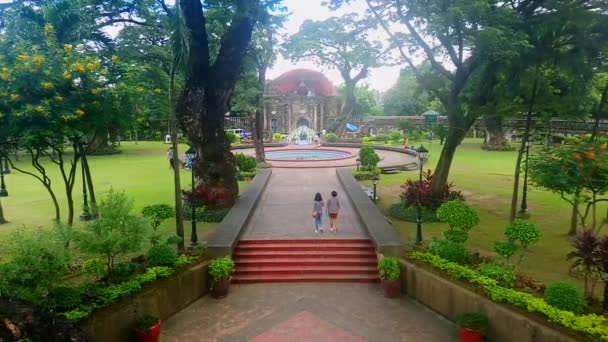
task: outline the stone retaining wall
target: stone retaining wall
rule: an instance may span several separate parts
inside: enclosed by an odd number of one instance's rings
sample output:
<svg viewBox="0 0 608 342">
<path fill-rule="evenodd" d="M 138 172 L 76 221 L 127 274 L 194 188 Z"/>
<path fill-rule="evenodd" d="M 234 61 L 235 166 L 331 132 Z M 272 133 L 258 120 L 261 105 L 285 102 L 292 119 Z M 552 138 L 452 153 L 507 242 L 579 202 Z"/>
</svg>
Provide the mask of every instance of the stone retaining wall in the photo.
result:
<svg viewBox="0 0 608 342">
<path fill-rule="evenodd" d="M 336 168 L 336 174 L 339 181 L 343 187 L 346 194 L 352 204 L 357 217 L 370 236 L 376 247 L 378 253 L 396 256 L 402 255 L 404 246 L 400 236 L 390 224 L 378 208 L 368 197 L 357 182 L 352 175 L 352 169 L 348 168 Z"/>
<path fill-rule="evenodd" d="M 563 342 L 586 341 L 584 337 L 578 337 L 569 334 L 559 327 L 546 322 L 542 322 L 542 318 L 534 319 L 529 315 L 507 305 L 495 303 L 483 296 L 451 280 L 445 278 L 427 269 L 405 260 L 401 260 L 402 278 L 402 291 L 414 299 L 452 321 L 456 321 L 459 316 L 468 312 L 480 312 L 485 314 L 489 319 L 490 324 L 487 337 L 487 341 L 498 342 Z"/>
<path fill-rule="evenodd" d="M 209 288 L 207 268 L 208 262 L 192 266 L 187 269 L 168 278 L 162 279 L 146 285 L 139 292 L 124 299 L 119 302 L 95 312 L 85 321 L 81 325 L 86 334 L 95 342 L 124 341 L 130 341 L 132 337 L 131 330 L 139 318 L 146 314 L 156 316 L 164 320 L 181 310 L 208 292 Z"/>
</svg>

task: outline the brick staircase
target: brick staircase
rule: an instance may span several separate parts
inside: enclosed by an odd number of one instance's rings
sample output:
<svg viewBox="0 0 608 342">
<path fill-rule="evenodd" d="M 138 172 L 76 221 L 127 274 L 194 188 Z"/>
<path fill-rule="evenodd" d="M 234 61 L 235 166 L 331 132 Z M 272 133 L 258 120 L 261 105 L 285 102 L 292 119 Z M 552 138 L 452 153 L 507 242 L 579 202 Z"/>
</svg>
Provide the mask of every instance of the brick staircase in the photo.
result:
<svg viewBox="0 0 608 342">
<path fill-rule="evenodd" d="M 236 269 L 232 279 L 232 283 L 299 282 L 378 282 L 377 259 L 374 247 L 369 239 L 318 239 L 316 240 L 241 240 L 237 246 L 233 256 L 236 264 Z"/>
</svg>

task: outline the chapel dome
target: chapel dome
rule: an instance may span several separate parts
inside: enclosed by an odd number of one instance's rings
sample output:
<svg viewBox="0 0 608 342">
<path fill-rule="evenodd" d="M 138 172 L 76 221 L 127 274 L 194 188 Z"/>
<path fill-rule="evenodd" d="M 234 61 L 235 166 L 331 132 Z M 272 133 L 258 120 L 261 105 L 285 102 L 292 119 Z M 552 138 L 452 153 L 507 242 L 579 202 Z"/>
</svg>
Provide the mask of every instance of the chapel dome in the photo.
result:
<svg viewBox="0 0 608 342">
<path fill-rule="evenodd" d="M 295 69 L 284 73 L 270 82 L 272 92 L 281 95 L 295 93 L 295 94 L 304 95 L 306 94 L 306 90 L 310 90 L 314 95 L 333 96 L 336 94 L 336 89 L 332 82 L 320 72 L 308 69 Z"/>
</svg>

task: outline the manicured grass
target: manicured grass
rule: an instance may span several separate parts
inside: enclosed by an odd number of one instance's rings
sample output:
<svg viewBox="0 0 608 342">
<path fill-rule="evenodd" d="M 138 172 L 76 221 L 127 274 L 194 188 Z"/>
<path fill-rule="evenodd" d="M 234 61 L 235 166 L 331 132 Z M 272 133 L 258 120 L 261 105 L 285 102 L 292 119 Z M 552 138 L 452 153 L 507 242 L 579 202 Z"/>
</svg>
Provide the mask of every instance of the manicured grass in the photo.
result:
<svg viewBox="0 0 608 342">
<path fill-rule="evenodd" d="M 472 251 L 477 251 L 484 255 L 494 255 L 493 248 L 494 241 L 504 239 L 503 232 L 508 221 L 513 183 L 513 176 L 517 152 L 493 152 L 481 151 L 481 140 L 467 139 L 458 149 L 452 167 L 449 179 L 454 182 L 457 189 L 462 190 L 468 203 L 477 209 L 480 215 L 480 225 L 470 231 L 468 245 Z M 570 264 L 565 257 L 571 250 L 566 234 L 569 227 L 571 208 L 568 203 L 560 199 L 558 195 L 531 187 L 528 192 L 528 207 L 531 215 L 530 221 L 537 225 L 543 234 L 541 242 L 531 250 L 519 271 L 543 282 L 567 278 Z M 388 209 L 390 205 L 399 201 L 400 187 L 407 178 L 418 178 L 418 172 L 408 172 L 394 175 L 382 175 L 379 185 L 380 207 L 388 216 Z M 409 245 L 415 240 L 416 224 L 391 218 L 393 225 L 400 233 Z M 428 240 L 436 236 L 441 238 L 446 225 L 439 223 L 423 223 L 423 238 Z M 430 151 L 430 158 L 424 167 L 434 169 L 442 148 L 435 140 L 432 145 L 424 144 Z M 607 208 L 603 206 L 598 212 L 605 213 Z"/>
<path fill-rule="evenodd" d="M 147 205 L 159 203 L 174 205 L 173 184 L 173 173 L 166 158 L 167 145 L 157 142 L 139 142 L 139 144 L 123 143 L 121 147 L 122 153 L 108 156 L 89 156 L 89 161 L 98 202 L 112 189 L 116 191 L 125 191 L 134 201 L 134 205 L 137 212 Z M 10 238 L 10 234 L 20 227 L 30 229 L 40 226 L 50 226 L 54 215 L 54 210 L 49 194 L 39 181 L 30 176 L 14 171 L 5 177 L 10 197 L 1 198 L 5 216 L 9 223 L 0 225 L 0 241 L 5 241 Z M 64 187 L 58 168 L 49 162 L 45 162 L 61 207 L 63 221 L 67 215 L 67 204 Z M 82 179 L 79 167 L 74 190 L 74 196 L 76 216 L 75 227 L 82 226 L 77 217 L 82 213 Z M 213 223 L 198 223 L 199 239 L 203 240 L 217 224 Z M 167 236 L 175 233 L 175 220 L 166 220 L 159 229 Z M 191 183 L 190 171 L 182 170 L 181 186 L 185 189 L 189 188 Z M 31 170 L 29 156 L 22 156 L 18 166 Z M 190 234 L 190 223 L 185 221 L 185 234 L 188 241 Z M 0 242 L 0 257 L 5 254 L 5 244 Z M 244 190 L 249 182 L 239 182 L 240 191 Z M 188 146 L 184 145 L 180 147 L 180 155 L 186 150 Z"/>
</svg>

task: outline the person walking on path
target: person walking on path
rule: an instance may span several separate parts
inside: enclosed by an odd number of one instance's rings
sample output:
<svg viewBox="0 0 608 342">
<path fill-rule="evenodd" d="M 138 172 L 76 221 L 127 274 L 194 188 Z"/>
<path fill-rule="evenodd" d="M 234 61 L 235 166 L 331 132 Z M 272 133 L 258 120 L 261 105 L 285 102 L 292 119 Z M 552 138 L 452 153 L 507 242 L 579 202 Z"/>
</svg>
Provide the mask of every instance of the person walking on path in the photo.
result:
<svg viewBox="0 0 608 342">
<path fill-rule="evenodd" d="M 315 233 L 323 233 L 322 222 L 322 216 L 324 204 L 322 197 L 320 193 L 316 193 L 316 194 L 314 198 L 312 215 L 314 220 L 315 229 Z"/>
<path fill-rule="evenodd" d="M 333 233 L 337 233 L 338 230 L 337 225 L 337 219 L 340 208 L 340 204 L 338 199 L 337 197 L 337 193 L 335 190 L 331 192 L 331 196 L 327 201 L 327 211 L 329 215 L 330 225 L 330 231 Z"/>
</svg>

